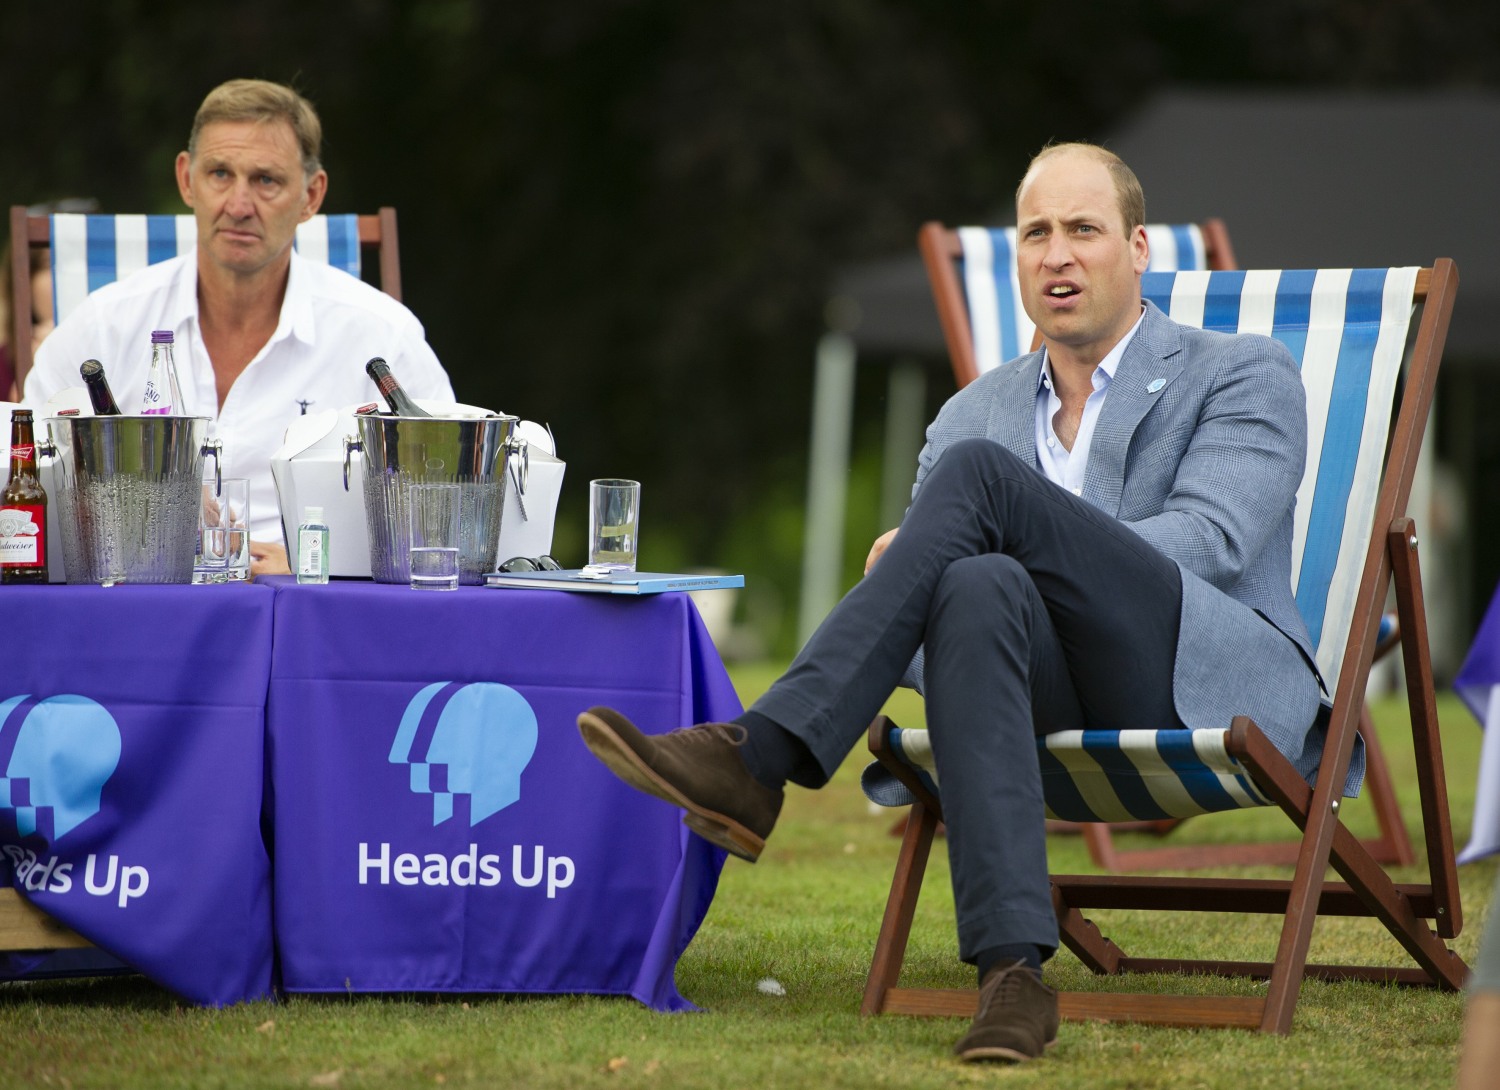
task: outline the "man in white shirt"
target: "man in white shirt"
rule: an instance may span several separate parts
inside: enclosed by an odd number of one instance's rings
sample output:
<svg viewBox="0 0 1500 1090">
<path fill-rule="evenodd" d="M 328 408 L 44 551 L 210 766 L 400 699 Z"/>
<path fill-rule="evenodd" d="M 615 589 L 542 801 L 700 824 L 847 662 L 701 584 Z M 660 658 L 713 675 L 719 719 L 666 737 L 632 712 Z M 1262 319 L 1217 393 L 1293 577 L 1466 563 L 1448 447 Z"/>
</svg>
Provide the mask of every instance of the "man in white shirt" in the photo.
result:
<svg viewBox="0 0 1500 1090">
<path fill-rule="evenodd" d="M 232 80 L 212 90 L 197 111 L 188 147 L 175 161 L 179 191 L 197 219 L 197 251 L 160 263 L 91 294 L 42 345 L 24 391 L 25 403 L 38 407 L 63 388 L 79 385 L 78 366 L 88 358 L 100 359 L 122 409 L 132 411 L 145 387 L 152 330 L 172 330 L 184 405 L 174 411 L 211 418 L 210 433 L 223 442 L 224 474 L 250 480 L 252 572 L 266 574 L 289 571 L 269 462 L 292 419 L 310 408 L 333 409 L 379 398 L 363 367 L 372 356 L 384 356 L 410 395 L 452 400 L 451 384 L 414 315 L 405 306 L 341 270 L 299 257 L 292 251 L 296 227 L 319 212 L 329 180 L 320 163 L 321 125 L 310 103 L 287 87 L 259 80 Z"/>
</svg>

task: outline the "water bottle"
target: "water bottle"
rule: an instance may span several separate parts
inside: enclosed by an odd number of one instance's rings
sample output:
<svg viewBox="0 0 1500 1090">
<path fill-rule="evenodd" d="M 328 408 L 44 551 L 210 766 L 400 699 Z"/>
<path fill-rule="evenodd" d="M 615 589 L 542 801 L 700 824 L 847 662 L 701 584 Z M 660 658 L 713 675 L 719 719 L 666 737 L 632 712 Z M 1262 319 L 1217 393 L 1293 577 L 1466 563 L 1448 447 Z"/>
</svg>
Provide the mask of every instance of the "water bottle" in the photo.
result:
<svg viewBox="0 0 1500 1090">
<path fill-rule="evenodd" d="M 174 336 L 172 331 L 158 331 L 152 333 L 152 356 L 142 403 L 141 415 L 161 415 L 182 414 L 185 410 L 173 357 Z"/>
</svg>

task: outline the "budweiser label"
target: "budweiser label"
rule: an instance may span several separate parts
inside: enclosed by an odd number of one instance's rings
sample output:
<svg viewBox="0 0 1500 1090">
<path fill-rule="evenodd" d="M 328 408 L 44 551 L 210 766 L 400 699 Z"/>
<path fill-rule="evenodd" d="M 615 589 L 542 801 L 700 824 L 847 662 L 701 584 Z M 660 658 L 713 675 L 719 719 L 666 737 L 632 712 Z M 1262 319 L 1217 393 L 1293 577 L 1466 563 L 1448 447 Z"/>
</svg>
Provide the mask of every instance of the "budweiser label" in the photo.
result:
<svg viewBox="0 0 1500 1090">
<path fill-rule="evenodd" d="M 0 508 L 0 563 L 7 567 L 40 567 L 46 554 L 44 538 L 46 518 L 44 505 L 9 505 Z"/>
<path fill-rule="evenodd" d="M 12 446 L 10 450 L 12 458 L 20 458 L 24 460 L 29 460 L 33 457 L 34 445 L 22 445 Z"/>
</svg>

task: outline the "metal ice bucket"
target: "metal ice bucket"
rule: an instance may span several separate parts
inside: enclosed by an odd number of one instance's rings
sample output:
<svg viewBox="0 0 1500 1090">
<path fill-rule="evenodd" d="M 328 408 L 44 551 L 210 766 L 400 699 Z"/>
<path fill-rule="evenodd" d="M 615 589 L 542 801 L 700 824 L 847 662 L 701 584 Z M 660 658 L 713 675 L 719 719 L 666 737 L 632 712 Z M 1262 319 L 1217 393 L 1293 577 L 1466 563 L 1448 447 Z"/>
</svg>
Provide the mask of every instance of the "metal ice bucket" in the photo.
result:
<svg viewBox="0 0 1500 1090">
<path fill-rule="evenodd" d="M 372 576 L 376 582 L 406 584 L 409 580 L 409 496 L 412 485 L 446 483 L 459 484 L 461 497 L 459 583 L 479 586 L 486 572 L 494 570 L 507 481 L 507 467 L 512 463 L 522 490 L 527 457 L 525 440 L 513 435 L 519 418 L 499 415 L 479 418 L 405 417 L 369 414 L 356 417 L 360 435 L 344 437 L 344 488 L 348 490 L 351 452 L 361 450 L 364 460 L 363 486 Z"/>
<path fill-rule="evenodd" d="M 205 456 L 214 457 L 216 482 L 221 473 L 219 441 L 205 439 L 209 423 L 207 417 L 167 416 L 63 416 L 47 418 L 48 438 L 41 446 L 41 454 L 57 458 L 60 495 L 56 497 L 67 581 L 72 584 L 190 583 L 195 555 Z"/>
</svg>

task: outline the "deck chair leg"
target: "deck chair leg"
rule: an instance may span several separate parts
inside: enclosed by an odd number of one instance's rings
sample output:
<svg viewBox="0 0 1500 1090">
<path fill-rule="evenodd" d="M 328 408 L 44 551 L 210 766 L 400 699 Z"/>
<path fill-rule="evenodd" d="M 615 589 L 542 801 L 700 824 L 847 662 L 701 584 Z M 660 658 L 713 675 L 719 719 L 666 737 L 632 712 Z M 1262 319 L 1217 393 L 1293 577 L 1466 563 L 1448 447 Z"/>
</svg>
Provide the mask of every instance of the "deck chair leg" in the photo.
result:
<svg viewBox="0 0 1500 1090">
<path fill-rule="evenodd" d="M 919 802 L 912 805 L 905 828 L 884 916 L 878 936 L 861 1008 L 861 1015 L 877 1014 L 883 1009 L 886 993 L 898 983 L 921 885 L 938 821 L 937 814 Z"/>
<path fill-rule="evenodd" d="M 1057 885 L 1052 884 L 1052 900 L 1062 942 L 1092 972 L 1103 975 L 1111 975 L 1119 972 L 1123 953 L 1110 939 L 1100 933 L 1096 924 L 1067 902 L 1065 895 Z"/>
<path fill-rule="evenodd" d="M 1107 871 L 1115 871 L 1121 868 L 1109 826 L 1101 823 L 1081 823 L 1080 828 L 1089 854 L 1095 865 Z"/>
<path fill-rule="evenodd" d="M 1430 877 L 1438 908 L 1437 931 L 1444 939 L 1459 935 L 1463 922 L 1443 757 L 1436 708 L 1415 525 L 1410 518 L 1395 519 L 1388 531 L 1387 542 L 1403 635 L 1402 650 L 1418 778 L 1422 788 L 1420 799 Z"/>
<path fill-rule="evenodd" d="M 1403 866 L 1412 865 L 1415 861 L 1415 855 L 1407 828 L 1403 819 L 1382 747 L 1376 734 L 1367 703 L 1362 709 L 1358 729 L 1365 741 L 1366 763 L 1366 788 L 1375 813 L 1380 837 L 1369 845 L 1377 861 Z"/>
</svg>

